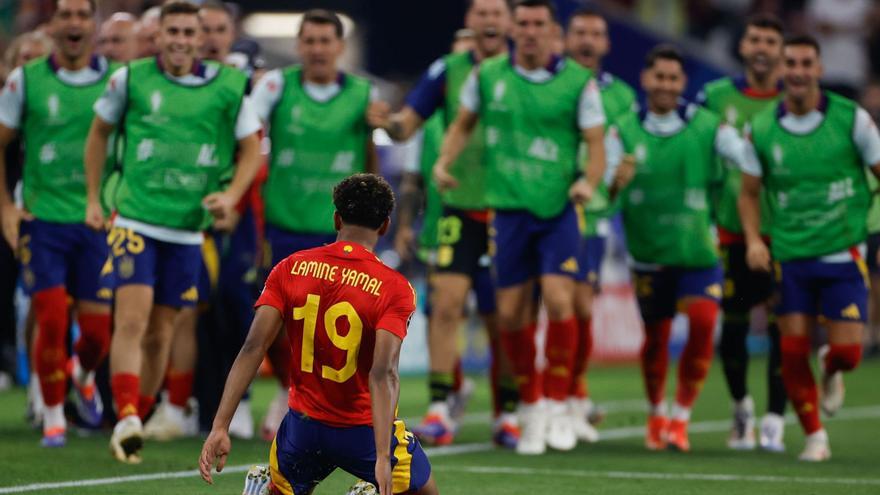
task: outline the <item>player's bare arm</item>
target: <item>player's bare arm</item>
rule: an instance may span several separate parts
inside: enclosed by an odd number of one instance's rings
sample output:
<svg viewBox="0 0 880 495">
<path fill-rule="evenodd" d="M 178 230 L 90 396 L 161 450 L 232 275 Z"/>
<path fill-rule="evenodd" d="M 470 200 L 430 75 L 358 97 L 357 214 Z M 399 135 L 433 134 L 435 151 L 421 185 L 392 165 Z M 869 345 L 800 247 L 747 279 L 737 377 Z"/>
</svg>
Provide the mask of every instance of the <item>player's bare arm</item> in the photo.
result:
<svg viewBox="0 0 880 495">
<path fill-rule="evenodd" d="M 260 152 L 260 141 L 258 131 L 238 140 L 239 157 L 234 176 L 230 185 L 225 191 L 209 194 L 203 200 L 204 207 L 209 210 L 215 218 L 222 219 L 232 211 L 253 181 L 260 167 L 262 159 Z"/>
<path fill-rule="evenodd" d="M 398 366 L 400 350 L 402 340 L 390 332 L 379 329 L 377 332 L 372 366 L 369 377 L 373 424 L 377 455 L 376 468 L 376 479 L 378 483 L 381 495 L 392 495 L 391 463 L 390 459 L 391 449 L 390 442 L 394 417 L 399 395 L 399 381 Z"/>
<path fill-rule="evenodd" d="M 410 138 L 422 126 L 424 122 L 421 117 L 411 106 L 407 105 L 400 111 L 391 115 L 385 128 L 393 140 L 404 141 Z"/>
<path fill-rule="evenodd" d="M 762 186 L 761 178 L 743 172 L 740 192 L 738 200 L 738 206 L 747 247 L 747 261 L 750 267 L 754 270 L 770 271 L 770 253 L 760 234 L 760 194 Z"/>
<path fill-rule="evenodd" d="M 469 140 L 479 119 L 479 115 L 463 107 L 460 107 L 456 118 L 447 130 L 443 140 L 440 155 L 433 169 L 433 175 L 439 189 L 449 189 L 457 187 L 458 182 L 449 172 L 449 167 L 459 156 Z"/>
<path fill-rule="evenodd" d="M 407 261 L 412 257 L 414 248 L 415 232 L 412 226 L 417 215 L 419 207 L 422 203 L 424 190 L 421 175 L 413 172 L 404 172 L 401 180 L 397 224 L 397 230 L 394 241 L 395 250 L 403 261 Z"/>
<path fill-rule="evenodd" d="M 604 138 L 604 126 L 598 125 L 582 131 L 583 140 L 588 144 L 588 159 L 585 165 L 584 176 L 574 183 L 571 187 L 569 191 L 570 198 L 576 203 L 581 204 L 588 202 L 596 188 L 603 179 L 605 170 L 606 162 Z"/>
<path fill-rule="evenodd" d="M 22 208 L 17 207 L 4 186 L 0 188 L 0 217 L 2 217 L 2 224 L 3 236 L 13 251 L 16 251 L 18 242 L 20 221 L 33 219 L 28 212 Z M 13 129 L 0 125 L 0 184 L 6 184 L 6 164 L 5 155 L 6 149 L 9 144 L 15 137 L 17 132 Z"/>
<path fill-rule="evenodd" d="M 199 467 L 202 478 L 207 482 L 212 484 L 211 470 L 215 463 L 217 472 L 222 471 L 231 448 L 231 444 L 228 433 L 229 424 L 240 401 L 247 388 L 253 380 L 267 350 L 275 339 L 282 323 L 281 313 L 272 306 L 262 306 L 257 309 L 247 337 L 232 367 L 226 382 L 221 400 L 212 426 L 212 430 L 205 442 L 199 460 Z"/>
<path fill-rule="evenodd" d="M 89 227 L 98 230 L 104 228 L 105 220 L 99 197 L 102 177 L 107 156 L 107 148 L 110 135 L 116 126 L 107 122 L 96 116 L 93 120 L 86 142 L 84 161 L 85 167 L 87 194 L 87 206 L 85 222 Z"/>
<path fill-rule="evenodd" d="M 379 174 L 379 159 L 375 144 L 372 138 L 372 133 L 367 133 L 365 161 L 365 173 Z"/>
</svg>

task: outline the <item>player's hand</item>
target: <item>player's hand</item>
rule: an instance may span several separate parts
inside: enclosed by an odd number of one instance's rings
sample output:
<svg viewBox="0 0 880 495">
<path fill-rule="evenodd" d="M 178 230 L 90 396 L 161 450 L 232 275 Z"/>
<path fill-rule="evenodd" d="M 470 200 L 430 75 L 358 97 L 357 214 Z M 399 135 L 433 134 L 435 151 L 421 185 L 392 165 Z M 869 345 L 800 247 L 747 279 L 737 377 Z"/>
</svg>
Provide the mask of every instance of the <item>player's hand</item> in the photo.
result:
<svg viewBox="0 0 880 495">
<path fill-rule="evenodd" d="M 570 186 L 569 195 L 571 201 L 577 204 L 584 204 L 590 201 L 594 192 L 592 187 L 585 178 L 581 177 Z"/>
<path fill-rule="evenodd" d="M 632 179 L 635 173 L 635 158 L 631 155 L 622 155 L 621 161 L 615 172 L 613 179 L 613 186 L 618 191 L 626 187 Z"/>
<path fill-rule="evenodd" d="M 236 207 L 236 202 L 228 192 L 215 192 L 204 197 L 202 201 L 203 207 L 208 210 L 215 219 L 216 220 L 223 220 L 227 217 L 232 215 L 232 211 Z"/>
<path fill-rule="evenodd" d="M 199 470 L 202 478 L 209 484 L 213 484 L 213 480 L 211 474 L 211 470 L 216 460 L 216 472 L 221 472 L 226 463 L 228 455 L 231 449 L 231 443 L 228 431 L 213 429 L 205 442 L 199 460 Z"/>
<path fill-rule="evenodd" d="M 90 202 L 87 204 L 85 221 L 86 225 L 94 230 L 99 231 L 105 229 L 105 218 L 103 210 L 99 202 Z"/>
<path fill-rule="evenodd" d="M 752 242 L 747 245 L 746 260 L 751 270 L 756 271 L 771 272 L 771 259 L 769 251 L 766 245 L 763 241 L 758 241 L 756 242 Z"/>
<path fill-rule="evenodd" d="M 390 123 L 390 106 L 387 102 L 381 101 L 374 101 L 369 104 L 366 115 L 368 125 L 374 128 L 379 128 L 386 129 Z"/>
<path fill-rule="evenodd" d="M 2 229 L 3 235 L 13 252 L 17 251 L 18 247 L 19 232 L 21 220 L 28 221 L 33 220 L 33 216 L 25 210 L 16 206 L 14 203 L 3 207 L 0 213 L 2 217 Z"/>
<path fill-rule="evenodd" d="M 241 216 L 236 208 L 232 208 L 223 218 L 216 219 L 213 224 L 214 228 L 222 232 L 229 233 L 233 232 L 241 218 Z"/>
<path fill-rule="evenodd" d="M 380 495 L 393 495 L 393 489 L 390 457 L 377 457 L 375 468 L 375 475 Z"/>
<path fill-rule="evenodd" d="M 399 226 L 394 239 L 394 244 L 395 250 L 404 262 L 409 261 L 412 257 L 414 253 L 414 248 L 415 234 L 412 228 L 408 226 Z"/>
<path fill-rule="evenodd" d="M 446 166 L 444 166 L 441 162 L 437 162 L 434 166 L 432 172 L 433 178 L 437 187 L 440 192 L 458 187 L 458 181 L 449 172 Z"/>
</svg>

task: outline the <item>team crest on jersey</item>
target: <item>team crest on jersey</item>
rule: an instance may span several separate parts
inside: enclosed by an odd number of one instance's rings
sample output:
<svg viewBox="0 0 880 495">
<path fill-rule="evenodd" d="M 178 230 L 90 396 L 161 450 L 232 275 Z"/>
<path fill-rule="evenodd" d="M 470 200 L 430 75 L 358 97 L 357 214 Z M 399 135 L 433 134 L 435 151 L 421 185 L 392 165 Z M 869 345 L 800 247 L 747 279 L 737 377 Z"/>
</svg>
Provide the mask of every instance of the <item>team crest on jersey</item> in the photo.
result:
<svg viewBox="0 0 880 495">
<path fill-rule="evenodd" d="M 143 117 L 143 120 L 152 123 L 164 123 L 168 121 L 168 118 L 160 115 L 160 111 L 163 104 L 163 97 L 161 91 L 155 90 L 150 96 L 150 114 Z"/>
<path fill-rule="evenodd" d="M 772 156 L 774 161 L 777 166 L 782 166 L 783 158 L 784 158 L 783 151 L 781 147 L 778 143 L 774 143 L 772 147 Z"/>
<path fill-rule="evenodd" d="M 732 105 L 726 108 L 725 114 L 725 118 L 728 124 L 732 126 L 736 126 L 736 124 L 738 117 L 738 110 Z"/>
<path fill-rule="evenodd" d="M 48 120 L 50 124 L 57 123 L 59 116 L 60 100 L 57 94 L 51 94 L 48 98 L 47 102 Z"/>
<path fill-rule="evenodd" d="M 642 164 L 646 161 L 647 157 L 647 150 L 644 144 L 638 144 L 634 151 L 634 157 L 637 163 Z"/>
</svg>

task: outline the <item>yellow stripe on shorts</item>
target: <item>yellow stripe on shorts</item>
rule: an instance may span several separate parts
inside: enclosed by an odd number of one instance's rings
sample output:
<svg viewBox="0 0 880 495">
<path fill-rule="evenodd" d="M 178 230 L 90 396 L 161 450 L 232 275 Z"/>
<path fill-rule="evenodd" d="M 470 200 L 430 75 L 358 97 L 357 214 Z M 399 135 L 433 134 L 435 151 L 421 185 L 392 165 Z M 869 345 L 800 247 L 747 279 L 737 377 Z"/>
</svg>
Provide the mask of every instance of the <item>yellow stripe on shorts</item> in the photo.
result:
<svg viewBox="0 0 880 495">
<path fill-rule="evenodd" d="M 407 451 L 412 438 L 412 434 L 406 430 L 406 426 L 402 420 L 396 419 L 393 425 L 393 433 L 398 443 L 394 450 L 393 456 L 398 460 L 392 471 L 392 487 L 394 493 L 403 493 L 408 491 L 411 483 L 411 471 L 412 455 Z"/>
<path fill-rule="evenodd" d="M 212 289 L 217 287 L 219 276 L 220 263 L 219 258 L 220 258 L 218 249 L 213 237 L 209 235 L 205 235 L 201 250 L 204 265 L 206 269 L 210 283 Z"/>
<path fill-rule="evenodd" d="M 276 492 L 282 495 L 295 495 L 292 486 L 280 471 L 278 465 L 276 440 L 273 439 L 270 451 L 269 462 L 270 466 L 270 475 L 272 483 Z"/>
</svg>

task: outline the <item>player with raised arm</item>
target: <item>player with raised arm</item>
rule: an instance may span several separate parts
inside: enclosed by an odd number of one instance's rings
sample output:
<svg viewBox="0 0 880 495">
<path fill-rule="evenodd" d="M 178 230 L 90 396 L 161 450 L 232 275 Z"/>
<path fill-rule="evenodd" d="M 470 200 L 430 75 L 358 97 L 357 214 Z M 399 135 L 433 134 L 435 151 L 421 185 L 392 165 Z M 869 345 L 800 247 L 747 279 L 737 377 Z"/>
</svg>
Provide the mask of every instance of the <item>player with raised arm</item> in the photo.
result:
<svg viewBox="0 0 880 495">
<path fill-rule="evenodd" d="M 645 329 L 645 338 L 641 358 L 649 411 L 645 445 L 650 451 L 666 448 L 685 452 L 689 450 L 688 426 L 692 408 L 706 379 L 713 355 L 713 336 L 719 308 L 722 275 L 713 233 L 709 200 L 711 188 L 720 180 L 717 163 L 718 155 L 739 163 L 743 160 L 743 143 L 735 129 L 721 122 L 715 114 L 699 105 L 679 102 L 687 83 L 683 59 L 677 48 L 661 44 L 649 52 L 640 79 L 647 96 L 647 108 L 618 118 L 609 132 L 609 165 L 617 166 L 611 190 L 619 192 L 627 244 L 633 263 L 636 293 Z M 665 398 L 665 387 L 668 364 L 668 347 L 672 320 L 679 308 L 689 319 L 688 338 L 679 361 L 677 391 L 670 416 Z"/>
<path fill-rule="evenodd" d="M 69 324 L 68 296 L 72 297 L 81 334 L 74 347 L 76 354 L 72 376 L 80 417 L 89 425 L 98 427 L 102 419 L 102 404 L 94 382 L 94 371 L 106 356 L 110 346 L 110 288 L 102 285 L 100 275 L 108 254 L 103 225 L 94 225 L 94 230 L 85 225 L 86 191 L 83 157 L 92 104 L 98 99 L 112 71 L 109 60 L 93 53 L 93 39 L 95 28 L 95 2 L 88 0 L 58 0 L 51 24 L 56 48 L 48 57 L 41 57 L 12 71 L 0 96 L 0 183 L 6 183 L 5 149 L 18 133 L 24 138 L 23 207 L 18 207 L 5 187 L 0 188 L 4 240 L 19 254 L 25 288 L 30 294 L 38 328 L 35 345 L 35 366 L 46 408 L 43 419 L 43 447 L 61 447 L 66 442 L 66 422 L 63 408 L 67 390 L 67 335 Z"/>
<path fill-rule="evenodd" d="M 382 495 L 409 493 L 429 495 L 438 493 L 426 457 L 417 440 L 396 417 L 399 389 L 398 364 L 402 339 L 406 336 L 408 323 L 415 308 L 415 292 L 403 276 L 383 264 L 372 252 L 379 239 L 388 229 L 394 204 L 393 192 L 385 180 L 373 174 L 356 174 L 340 182 L 333 190 L 334 223 L 338 233 L 336 243 L 301 251 L 284 258 L 272 271 L 256 305 L 256 314 L 246 341 L 230 373 L 214 423 L 199 460 L 202 477 L 211 484 L 211 470 L 216 462 L 218 473 L 225 465 L 231 446 L 227 429 L 239 401 L 254 377 L 265 353 L 281 330 L 285 327 L 292 353 L 289 408 L 270 450 L 270 493 L 287 495 L 312 493 L 315 487 L 338 467 L 377 486 Z M 248 477 L 248 483 L 254 483 L 260 477 Z M 254 494 L 262 487 L 252 487 Z"/>
<path fill-rule="evenodd" d="M 746 344 L 750 326 L 750 311 L 756 305 L 764 305 L 771 314 L 770 299 L 775 289 L 770 273 L 750 270 L 746 261 L 746 245 L 736 204 L 740 187 L 740 171 L 736 164 L 724 160 L 722 164 L 723 182 L 716 204 L 717 227 L 725 278 L 722 305 L 722 330 L 719 351 L 728 388 L 734 403 L 732 426 L 726 445 L 733 449 L 752 449 L 756 446 L 754 404 L 748 392 L 746 379 L 749 356 Z M 704 86 L 698 98 L 703 105 L 717 114 L 729 125 L 741 131 L 752 116 L 778 102 L 780 91 L 779 71 L 782 57 L 783 26 L 775 16 L 763 14 L 748 19 L 745 31 L 739 44 L 739 52 L 746 68 L 741 76 L 713 81 Z M 771 316 L 767 329 L 770 345 L 767 373 L 768 395 L 767 413 L 761 421 L 760 444 L 763 449 L 779 452 L 783 450 L 784 414 L 787 399 L 781 375 L 778 329 Z M 769 211 L 765 206 L 762 210 L 762 234 L 767 234 L 770 228 Z"/>
<path fill-rule="evenodd" d="M 198 61 L 197 56 L 202 34 L 197 5 L 174 0 L 162 6 L 158 42 L 161 51 L 158 57 L 137 60 L 115 72 L 94 108 L 96 113 L 86 145 L 86 171 L 88 190 L 87 223 L 97 229 L 105 222 L 98 196 L 109 135 L 118 127 L 125 136 L 126 144 L 121 162 L 121 177 L 115 201 L 117 212 L 109 238 L 115 284 L 115 331 L 111 348 L 111 383 L 118 419 L 111 440 L 112 453 L 122 462 L 139 462 L 143 438 L 140 397 L 152 398 L 158 392 L 167 365 L 174 320 L 182 307 L 194 305 L 198 299 L 197 287 L 202 231 L 213 217 L 224 219 L 247 189 L 259 167 L 259 120 L 244 95 L 247 82 L 245 74 L 217 63 Z M 240 153 L 235 167 L 232 157 L 237 144 Z"/>
<path fill-rule="evenodd" d="M 457 117 L 448 130 L 434 172 L 438 187 L 452 189 L 460 183 L 450 171 L 480 121 L 485 141 L 486 205 L 494 210 L 490 229 L 500 333 L 504 348 L 510 358 L 519 387 L 521 436 L 516 451 L 522 454 L 542 454 L 548 446 L 564 451 L 575 447 L 577 439 L 565 405 L 573 379 L 574 348 L 578 330 L 574 307 L 575 278 L 579 271 L 577 258 L 581 236 L 573 203 L 587 202 L 603 177 L 605 162 L 603 137 L 605 120 L 597 84 L 590 70 L 554 53 L 555 7 L 547 0 L 524 0 L 516 3 L 513 12 L 514 53 L 486 60 L 469 76 L 463 87 Z M 536 369 L 535 318 L 533 300 L 538 280 L 549 321 L 546 349 L 547 365 L 542 377 Z M 581 167 L 578 162 L 578 149 L 582 140 L 587 141 L 589 160 Z"/>
<path fill-rule="evenodd" d="M 252 97 L 257 114 L 267 126 L 271 145 L 268 176 L 262 190 L 265 207 L 265 237 L 268 244 L 272 266 L 296 251 L 332 243 L 335 238 L 331 192 L 335 183 L 352 173 L 377 171 L 378 163 L 366 114 L 374 97 L 374 88 L 367 79 L 339 70 L 339 60 L 346 47 L 343 23 L 335 12 L 315 8 L 304 13 L 298 34 L 297 50 L 302 64 L 266 72 L 253 90 Z M 263 435 L 271 438 L 283 416 L 287 388 L 283 382 L 264 420 Z M 274 367 L 283 368 L 289 360 L 283 340 L 279 339 L 269 354 Z"/>
<path fill-rule="evenodd" d="M 786 390 L 807 438 L 801 461 L 824 461 L 831 457 L 828 436 L 819 418 L 819 409 L 832 416 L 842 405 L 844 396 L 842 373 L 856 368 L 860 361 L 867 308 L 869 279 L 865 260 L 866 222 L 871 198 L 864 167 L 876 176 L 880 175 L 880 133 L 868 113 L 854 102 L 820 88 L 819 81 L 823 72 L 818 42 L 810 36 L 797 36 L 784 41 L 782 78 L 785 93 L 781 102 L 760 112 L 751 120 L 748 135 L 752 144 L 742 169 L 742 184 L 738 204 L 747 246 L 747 260 L 751 269 L 771 271 L 771 253 L 761 236 L 761 190 L 765 187 L 772 220 L 770 230 L 772 255 L 780 288 L 780 301 L 776 309 L 781 336 L 782 374 Z M 821 398 L 810 367 L 811 337 L 820 316 L 828 336 L 828 345 L 820 348 Z"/>
<path fill-rule="evenodd" d="M 600 273 L 607 237 L 610 230 L 609 218 L 616 212 L 611 204 L 606 185 L 601 183 L 590 202 L 584 206 L 585 236 L 578 262 L 580 270 L 575 297 L 578 330 L 572 386 L 569 392 L 568 404 L 575 430 L 581 441 L 596 442 L 600 436 L 591 422 L 598 422 L 602 414 L 590 399 L 586 374 L 593 342 L 591 322 L 593 300 L 600 287 Z M 625 82 L 600 68 L 603 59 L 610 51 L 607 20 L 595 10 L 584 8 L 574 12 L 569 19 L 565 35 L 565 45 L 568 56 L 595 73 L 606 118 L 606 126 L 622 115 L 634 111 L 637 104 L 635 91 Z M 581 153 L 586 153 L 582 146 Z"/>
<path fill-rule="evenodd" d="M 430 277 L 429 353 L 431 357 L 429 382 L 430 404 L 424 421 L 413 430 L 425 443 L 442 445 L 451 443 L 457 430 L 457 418 L 452 413 L 459 394 L 454 392 L 455 371 L 459 358 L 457 334 L 465 313 L 468 293 L 473 289 L 476 295 L 478 309 L 489 333 L 490 346 L 493 352 L 492 375 L 496 418 L 493 435 L 495 443 L 513 448 L 518 438 L 514 412 L 517 401 L 517 392 L 498 338 L 494 287 L 491 283 L 488 226 L 489 214 L 486 201 L 485 144 L 482 129 L 477 128 L 450 171 L 460 181 L 457 188 L 441 192 L 442 213 L 437 226 L 437 250 Z M 475 33 L 475 45 L 472 50 L 444 55 L 431 65 L 419 83 L 410 93 L 403 109 L 376 124 L 387 129 L 393 139 L 406 140 L 435 114 L 439 114 L 445 129 L 453 123 L 459 110 L 459 96 L 466 79 L 481 62 L 507 51 L 507 36 L 510 26 L 510 12 L 505 0 L 472 0 L 466 14 L 465 25 Z"/>
</svg>

